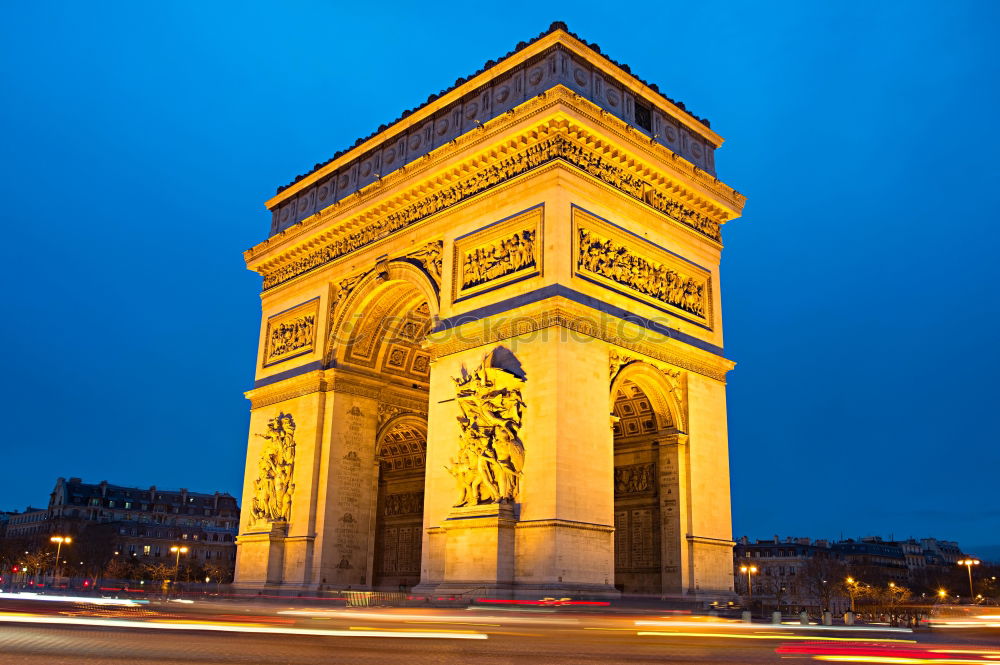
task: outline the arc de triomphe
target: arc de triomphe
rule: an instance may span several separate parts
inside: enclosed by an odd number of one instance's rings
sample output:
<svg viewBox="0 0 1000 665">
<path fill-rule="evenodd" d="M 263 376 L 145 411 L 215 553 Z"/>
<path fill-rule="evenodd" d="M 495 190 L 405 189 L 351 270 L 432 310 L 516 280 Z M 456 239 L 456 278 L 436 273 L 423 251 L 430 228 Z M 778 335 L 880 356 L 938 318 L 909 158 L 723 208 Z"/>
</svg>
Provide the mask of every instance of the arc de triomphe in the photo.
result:
<svg viewBox="0 0 1000 665">
<path fill-rule="evenodd" d="M 548 31 L 438 95 L 283 188 L 266 204 L 273 216 L 270 238 L 244 253 L 248 267 L 263 276 L 262 314 L 245 477 L 236 584 L 294 590 L 413 588 L 433 594 L 604 596 L 621 592 L 705 597 L 733 590 L 725 374 L 734 365 L 723 356 L 719 272 L 722 225 L 740 214 L 745 198 L 715 177 L 714 151 L 723 141 L 704 121 L 555 23 Z"/>
</svg>

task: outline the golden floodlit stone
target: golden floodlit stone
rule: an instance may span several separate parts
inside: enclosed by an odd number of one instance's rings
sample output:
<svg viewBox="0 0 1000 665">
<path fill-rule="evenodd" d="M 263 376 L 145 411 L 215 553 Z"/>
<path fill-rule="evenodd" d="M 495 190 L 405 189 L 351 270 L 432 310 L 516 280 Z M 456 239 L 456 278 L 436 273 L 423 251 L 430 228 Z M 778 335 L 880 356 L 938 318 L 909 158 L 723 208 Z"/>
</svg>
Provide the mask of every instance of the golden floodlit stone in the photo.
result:
<svg viewBox="0 0 1000 665">
<path fill-rule="evenodd" d="M 245 252 L 246 265 L 263 276 L 261 331 L 251 410 L 236 585 L 282 591 L 372 589 L 501 596 L 614 597 L 618 592 L 717 599 L 732 593 L 733 583 L 725 376 L 734 364 L 724 357 L 719 280 L 722 224 L 740 215 L 745 198 L 715 178 L 714 151 L 723 140 L 706 125 L 565 30 L 558 26 L 283 189 L 266 204 L 273 214 L 271 238 Z"/>
</svg>

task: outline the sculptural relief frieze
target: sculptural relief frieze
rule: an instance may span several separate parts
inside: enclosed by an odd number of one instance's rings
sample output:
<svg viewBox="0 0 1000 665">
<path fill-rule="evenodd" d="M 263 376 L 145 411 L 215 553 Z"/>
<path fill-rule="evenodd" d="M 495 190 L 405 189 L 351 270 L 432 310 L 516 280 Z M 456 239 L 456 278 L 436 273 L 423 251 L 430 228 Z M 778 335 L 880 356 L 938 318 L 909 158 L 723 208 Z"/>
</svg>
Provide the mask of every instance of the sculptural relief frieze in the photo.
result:
<svg viewBox="0 0 1000 665">
<path fill-rule="evenodd" d="M 451 459 L 449 470 L 456 480 L 458 491 L 457 507 L 516 501 L 525 457 L 524 445 L 519 436 L 525 407 L 521 393 L 526 377 L 517 358 L 507 348 L 500 346 L 488 353 L 478 367 L 469 374 L 463 365 L 461 377 L 456 378 L 456 398 L 462 414 L 458 416 L 461 432 L 458 456 Z"/>
<path fill-rule="evenodd" d="M 383 508 L 383 516 L 390 517 L 408 515 L 419 515 L 423 512 L 424 492 L 413 492 L 399 493 L 386 495 Z"/>
<path fill-rule="evenodd" d="M 535 230 L 525 230 L 487 245 L 464 252 L 462 286 L 466 288 L 479 285 L 535 266 Z"/>
<path fill-rule="evenodd" d="M 575 206 L 573 212 L 574 221 L 576 274 L 605 285 L 612 283 L 626 288 L 628 292 L 644 296 L 640 299 L 664 311 L 688 314 L 688 320 L 712 326 L 711 277 L 709 272 L 645 240 L 638 238 Z"/>
<path fill-rule="evenodd" d="M 422 219 L 553 160 L 560 159 L 653 208 L 710 239 L 717 242 L 721 239 L 719 222 L 712 218 L 672 199 L 649 182 L 618 165 L 617 160 L 596 152 L 561 134 L 556 134 L 542 140 L 525 149 L 498 159 L 470 176 L 389 213 L 377 216 L 366 222 L 361 230 L 343 234 L 299 258 L 261 269 L 265 291 L 326 263 L 346 255 L 407 227 Z"/>
<path fill-rule="evenodd" d="M 311 347 L 315 331 L 315 315 L 305 315 L 284 321 L 273 328 L 269 331 L 268 350 L 266 361 L 270 362 L 278 358 L 306 348 Z"/>
<path fill-rule="evenodd" d="M 662 302 L 678 308 L 702 318 L 706 318 L 707 285 L 705 280 L 696 278 L 679 270 L 641 255 L 626 245 L 604 237 L 592 230 L 582 227 L 578 229 L 579 241 L 578 268 L 604 277 Z"/>
<path fill-rule="evenodd" d="M 614 490 L 616 496 L 624 496 L 632 494 L 639 494 L 652 492 L 656 486 L 655 465 L 651 463 L 620 466 L 614 467 Z"/>
<path fill-rule="evenodd" d="M 263 359 L 264 366 L 274 364 L 312 351 L 315 345 L 318 303 L 318 298 L 268 318 Z"/>
<path fill-rule="evenodd" d="M 540 204 L 459 237 L 454 241 L 453 300 L 460 300 L 504 285 L 508 283 L 539 275 L 542 267 L 541 252 L 544 205 Z"/>
<path fill-rule="evenodd" d="M 287 522 L 290 518 L 294 490 L 295 438 L 295 423 L 291 414 L 281 412 L 278 416 L 268 421 L 266 432 L 255 435 L 266 440 L 257 463 L 257 474 L 254 484 L 251 511 L 254 522 Z"/>
</svg>

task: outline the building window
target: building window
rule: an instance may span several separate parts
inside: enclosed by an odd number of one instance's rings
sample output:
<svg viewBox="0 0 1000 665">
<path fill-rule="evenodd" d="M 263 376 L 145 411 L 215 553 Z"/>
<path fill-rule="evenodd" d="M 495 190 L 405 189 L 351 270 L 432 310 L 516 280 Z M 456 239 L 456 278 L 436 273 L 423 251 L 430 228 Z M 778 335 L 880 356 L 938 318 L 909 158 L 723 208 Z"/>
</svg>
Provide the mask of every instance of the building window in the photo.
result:
<svg viewBox="0 0 1000 665">
<path fill-rule="evenodd" d="M 151 552 L 151 546 L 149 545 L 144 545 L 143 548 L 143 554 L 144 556 L 148 556 Z"/>
</svg>

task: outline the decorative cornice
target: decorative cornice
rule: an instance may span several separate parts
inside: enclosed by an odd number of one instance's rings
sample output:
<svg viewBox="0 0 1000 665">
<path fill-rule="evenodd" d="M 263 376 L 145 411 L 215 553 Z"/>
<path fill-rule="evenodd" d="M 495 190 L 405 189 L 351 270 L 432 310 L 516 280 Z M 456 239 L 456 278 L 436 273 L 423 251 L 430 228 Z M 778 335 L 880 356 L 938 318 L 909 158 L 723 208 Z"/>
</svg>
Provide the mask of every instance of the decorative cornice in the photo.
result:
<svg viewBox="0 0 1000 665">
<path fill-rule="evenodd" d="M 566 528 L 589 531 L 595 531 L 603 533 L 613 533 L 614 527 L 610 525 L 605 525 L 561 519 L 543 519 L 541 520 L 519 521 L 516 526 L 517 529 L 540 528 Z"/>
<path fill-rule="evenodd" d="M 331 389 L 333 393 L 351 394 L 356 396 L 374 399 L 379 399 L 381 392 L 379 387 L 357 382 L 343 377 L 337 376 L 333 381 Z"/>
<path fill-rule="evenodd" d="M 261 408 L 316 392 L 326 390 L 327 384 L 322 370 L 316 370 L 292 377 L 272 384 L 245 392 L 246 398 L 250 400 L 253 409 Z"/>
<path fill-rule="evenodd" d="M 725 374 L 735 366 L 733 362 L 710 353 L 698 351 L 666 336 L 622 320 L 613 321 L 578 314 L 569 302 L 559 296 L 545 302 L 542 308 L 526 308 L 522 311 L 511 312 L 509 318 L 487 328 L 474 322 L 428 335 L 427 344 L 433 360 L 481 346 L 491 344 L 522 335 L 529 334 L 551 327 L 559 327 L 600 340 L 671 365 L 725 382 Z"/>
<path fill-rule="evenodd" d="M 290 252 L 255 268 L 264 276 L 264 289 L 268 290 L 310 271 L 375 243 L 424 219 L 554 160 L 560 160 L 646 205 L 718 245 L 721 241 L 720 222 L 680 203 L 648 181 L 636 175 L 633 169 L 620 165 L 629 163 L 624 155 L 606 146 L 594 145 L 605 149 L 602 153 L 570 138 L 571 132 L 556 129 L 555 133 L 522 151 L 509 155 L 461 181 L 439 189 L 386 215 L 368 220 L 359 230 L 349 233 L 350 228 L 356 227 L 355 220 L 341 226 L 342 234 L 324 243 L 310 243 L 314 248 L 294 258 Z"/>
<path fill-rule="evenodd" d="M 349 198 L 334 204 L 246 251 L 244 256 L 250 267 L 264 274 L 298 254 L 320 248 L 354 228 L 368 226 L 372 221 L 403 210 L 414 200 L 430 195 L 472 168 L 478 170 L 486 163 L 494 163 L 551 133 L 554 124 L 562 124 L 565 135 L 576 134 L 599 152 L 603 162 L 624 164 L 651 181 L 652 190 L 640 189 L 632 184 L 633 196 L 670 216 L 668 201 L 683 208 L 682 200 L 703 206 L 717 222 L 724 222 L 734 212 L 738 213 L 746 198 L 713 176 L 699 169 L 664 146 L 650 142 L 627 124 L 560 85 L 465 134 L 405 167 L 360 190 Z M 451 155 L 472 145 L 493 140 L 529 115 L 551 108 L 558 104 L 565 104 L 596 124 L 637 152 L 659 159 L 677 174 L 659 174 L 612 146 L 605 145 L 586 130 L 570 122 L 551 119 L 460 165 L 428 182 L 416 183 L 386 201 L 383 196 L 394 187 L 444 164 Z M 358 210 L 358 214 L 295 247 L 288 247 L 281 256 L 269 259 L 258 265 L 250 265 L 255 257 L 301 236 L 305 230 L 327 222 L 331 217 L 342 215 L 351 209 Z M 676 178 L 681 174 L 704 188 L 729 210 L 723 209 L 703 194 L 691 190 Z M 380 198 L 380 204 L 365 211 L 360 210 L 367 204 L 377 203 Z"/>
<path fill-rule="evenodd" d="M 428 411 L 428 403 L 426 399 L 415 399 L 402 395 L 387 387 L 382 389 L 380 393 L 380 407 L 384 406 L 385 410 L 396 410 L 396 413 L 413 413 L 426 415 Z"/>
<path fill-rule="evenodd" d="M 722 547 L 731 548 L 735 546 L 735 541 L 725 539 L 721 539 L 702 536 L 698 536 L 687 534 L 686 538 L 689 543 Z"/>
</svg>

